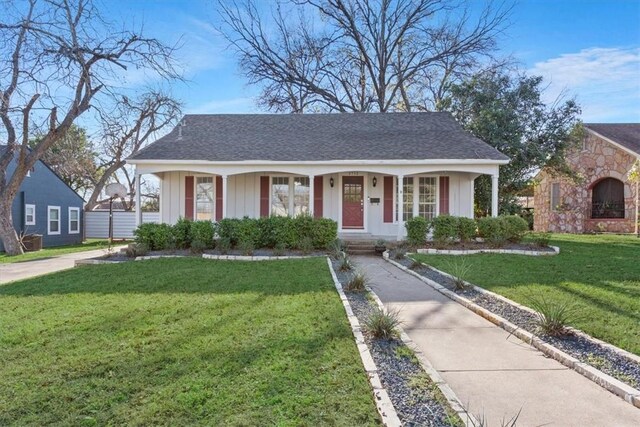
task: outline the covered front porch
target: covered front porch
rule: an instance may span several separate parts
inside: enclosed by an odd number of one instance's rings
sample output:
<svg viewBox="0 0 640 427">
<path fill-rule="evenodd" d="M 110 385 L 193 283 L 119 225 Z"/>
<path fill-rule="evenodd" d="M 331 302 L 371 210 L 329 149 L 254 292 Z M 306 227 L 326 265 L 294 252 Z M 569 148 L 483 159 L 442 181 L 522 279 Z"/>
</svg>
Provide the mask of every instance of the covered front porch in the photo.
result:
<svg viewBox="0 0 640 427">
<path fill-rule="evenodd" d="M 498 165 L 469 162 L 469 164 L 448 164 L 436 161 L 399 164 L 312 164 L 240 165 L 201 163 L 195 161 L 188 164 L 136 164 L 136 175 L 153 174 L 160 179 L 160 221 L 173 224 L 181 217 L 217 221 L 224 218 L 263 217 L 274 215 L 298 215 L 305 214 L 333 219 L 337 222 L 340 237 L 352 239 L 363 238 L 401 240 L 405 237 L 404 221 L 419 215 L 429 219 L 442 214 L 473 217 L 474 196 L 474 179 L 483 173 L 493 176 L 493 215 L 497 215 L 497 195 Z"/>
</svg>

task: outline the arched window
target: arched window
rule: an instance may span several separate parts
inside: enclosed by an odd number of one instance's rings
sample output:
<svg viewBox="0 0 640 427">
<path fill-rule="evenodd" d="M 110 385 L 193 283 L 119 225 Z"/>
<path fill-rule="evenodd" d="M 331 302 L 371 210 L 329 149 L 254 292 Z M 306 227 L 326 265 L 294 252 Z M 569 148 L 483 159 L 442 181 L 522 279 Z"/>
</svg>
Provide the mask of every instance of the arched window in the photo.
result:
<svg viewBox="0 0 640 427">
<path fill-rule="evenodd" d="M 605 178 L 596 183 L 592 189 L 592 218 L 625 218 L 624 190 L 624 184 L 620 180 L 613 178 Z"/>
</svg>

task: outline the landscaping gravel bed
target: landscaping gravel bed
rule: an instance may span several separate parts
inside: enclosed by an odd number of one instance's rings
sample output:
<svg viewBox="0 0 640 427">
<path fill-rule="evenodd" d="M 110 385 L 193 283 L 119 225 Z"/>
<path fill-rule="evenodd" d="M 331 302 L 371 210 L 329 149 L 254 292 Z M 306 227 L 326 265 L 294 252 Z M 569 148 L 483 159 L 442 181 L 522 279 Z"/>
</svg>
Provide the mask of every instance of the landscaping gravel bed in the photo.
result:
<svg viewBox="0 0 640 427">
<path fill-rule="evenodd" d="M 640 388 L 640 363 L 623 356 L 600 344 L 584 337 L 573 334 L 569 334 L 562 337 L 557 337 L 538 333 L 535 321 L 537 317 L 532 313 L 501 300 L 491 295 L 480 292 L 472 288 L 456 292 L 480 306 L 502 317 L 521 328 L 536 335 L 540 338 L 570 355 L 635 388 Z M 399 260 L 391 258 L 409 268 L 421 275 L 455 291 L 455 286 L 452 279 L 426 266 L 415 268 L 414 261 L 406 256 Z"/>
<path fill-rule="evenodd" d="M 449 416 L 447 403 L 439 393 L 439 391 L 401 340 L 397 339 L 385 340 L 373 339 L 363 330 L 366 342 L 378 369 L 380 380 L 387 391 L 402 423 L 407 426 L 442 426 L 461 425 L 460 421 L 455 414 Z M 345 292 L 354 313 L 362 326 L 370 314 L 376 307 L 375 303 L 369 299 L 366 292 L 361 293 Z M 344 287 L 353 273 L 339 271 L 337 262 L 333 260 L 333 267 L 340 282 Z"/>
</svg>

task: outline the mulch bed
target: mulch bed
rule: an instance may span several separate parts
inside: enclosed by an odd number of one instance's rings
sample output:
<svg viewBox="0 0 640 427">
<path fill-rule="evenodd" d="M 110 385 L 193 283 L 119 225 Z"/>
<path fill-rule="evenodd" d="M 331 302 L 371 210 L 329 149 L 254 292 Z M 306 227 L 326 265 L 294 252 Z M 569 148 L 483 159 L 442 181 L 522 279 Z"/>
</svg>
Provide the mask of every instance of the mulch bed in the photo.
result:
<svg viewBox="0 0 640 427">
<path fill-rule="evenodd" d="M 576 358 L 635 388 L 640 388 L 640 363 L 623 356 L 604 346 L 587 338 L 570 333 L 566 335 L 558 337 L 539 333 L 536 323 L 536 316 L 532 313 L 505 302 L 491 295 L 480 292 L 472 288 L 456 291 L 453 280 L 426 266 L 411 269 L 419 274 L 440 284 L 466 298 L 478 305 L 502 317 L 521 328 L 537 336 L 543 340 Z M 405 257 L 399 260 L 392 258 L 397 262 L 409 268 L 415 267 L 412 259 Z"/>
<path fill-rule="evenodd" d="M 388 340 L 374 339 L 366 333 L 363 326 L 363 333 L 368 347 L 376 364 L 381 382 L 387 391 L 402 423 L 407 426 L 447 426 L 456 425 L 455 415 L 448 415 L 446 402 L 441 401 L 436 393 L 437 388 L 422 369 L 417 361 L 409 357 L 397 354 L 397 349 L 406 345 L 399 339 L 392 339 Z M 369 299 L 366 292 L 358 293 L 344 291 L 354 313 L 362 326 L 372 311 L 377 307 L 376 303 Z M 338 264 L 334 259 L 333 266 L 339 281 L 345 287 L 354 272 L 342 272 L 338 270 Z"/>
</svg>

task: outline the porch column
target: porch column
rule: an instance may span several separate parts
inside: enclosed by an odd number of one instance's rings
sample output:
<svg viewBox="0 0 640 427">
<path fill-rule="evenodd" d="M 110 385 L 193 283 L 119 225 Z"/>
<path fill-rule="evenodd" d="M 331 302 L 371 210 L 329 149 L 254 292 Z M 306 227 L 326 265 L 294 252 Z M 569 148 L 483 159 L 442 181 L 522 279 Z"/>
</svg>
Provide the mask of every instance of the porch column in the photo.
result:
<svg viewBox="0 0 640 427">
<path fill-rule="evenodd" d="M 491 210 L 491 214 L 494 218 L 498 216 L 498 190 L 499 174 L 497 173 L 493 175 L 492 176 L 492 187 Z"/>
<path fill-rule="evenodd" d="M 229 201 L 228 192 L 228 176 L 226 175 L 222 175 L 222 193 L 223 197 L 222 210 L 222 219 L 227 218 L 228 206 L 228 199 Z"/>
<path fill-rule="evenodd" d="M 137 168 L 136 166 L 135 175 L 135 202 L 136 222 L 136 226 L 142 225 L 142 217 L 141 194 L 141 174 L 137 173 Z"/>
<path fill-rule="evenodd" d="M 309 180 L 309 215 L 314 218 L 314 175 L 310 175 L 308 176 Z"/>
<path fill-rule="evenodd" d="M 397 191 L 398 213 L 398 221 L 397 240 L 400 241 L 403 239 L 404 225 L 403 217 L 404 211 L 403 213 L 404 207 L 404 198 L 403 185 L 404 175 L 397 175 Z"/>
</svg>

